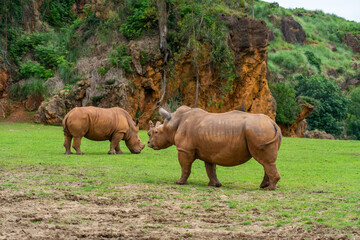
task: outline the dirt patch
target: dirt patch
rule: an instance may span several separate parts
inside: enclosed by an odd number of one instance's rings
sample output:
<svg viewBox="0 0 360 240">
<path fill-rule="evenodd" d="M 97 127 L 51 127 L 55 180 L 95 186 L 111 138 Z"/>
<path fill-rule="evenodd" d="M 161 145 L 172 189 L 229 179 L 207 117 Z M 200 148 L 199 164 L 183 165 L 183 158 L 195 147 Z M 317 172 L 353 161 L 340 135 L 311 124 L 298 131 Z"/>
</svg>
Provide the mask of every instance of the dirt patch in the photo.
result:
<svg viewBox="0 0 360 240">
<path fill-rule="evenodd" d="M 91 195 L 79 195 L 65 191 L 37 194 L 20 190 L 4 189 L 0 190 L 0 239 L 77 239 L 81 238 L 90 239 L 283 239 L 349 239 L 349 233 L 352 239 L 360 239 L 360 230 L 344 230 L 330 229 L 320 225 L 309 229 L 299 226 L 286 226 L 282 227 L 264 226 L 259 223 L 254 223 L 248 226 L 241 224 L 243 221 L 242 216 L 228 208 L 221 208 L 220 204 L 225 204 L 226 196 L 221 196 L 218 208 L 202 208 L 199 202 L 178 198 L 179 194 L 177 187 L 160 187 L 158 191 L 144 184 L 128 184 L 114 190 L 111 197 Z M 258 214 L 255 208 L 252 214 Z"/>
<path fill-rule="evenodd" d="M 32 113 L 25 111 L 24 107 L 20 106 L 14 110 L 2 123 L 6 123 L 21 122 L 32 122 L 33 120 L 34 113 Z"/>
</svg>

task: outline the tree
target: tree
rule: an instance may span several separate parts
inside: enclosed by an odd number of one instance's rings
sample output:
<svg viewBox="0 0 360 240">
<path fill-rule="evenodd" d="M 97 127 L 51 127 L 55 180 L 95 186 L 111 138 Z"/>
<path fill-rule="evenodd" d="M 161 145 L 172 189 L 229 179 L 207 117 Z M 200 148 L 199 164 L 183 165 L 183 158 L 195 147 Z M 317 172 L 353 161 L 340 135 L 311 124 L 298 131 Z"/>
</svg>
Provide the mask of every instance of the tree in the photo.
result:
<svg viewBox="0 0 360 240">
<path fill-rule="evenodd" d="M 276 117 L 276 122 L 286 124 L 291 124 L 295 122 L 297 116 L 301 110 L 300 106 L 297 102 L 295 96 L 295 90 L 285 83 L 279 83 L 275 84 L 270 84 L 270 89 L 272 94 L 275 99 L 277 104 Z"/>
<path fill-rule="evenodd" d="M 341 125 L 344 120 L 346 116 L 347 100 L 339 88 L 335 83 L 329 81 L 325 76 L 319 74 L 317 75 L 312 75 L 310 78 L 305 75 L 300 75 L 296 77 L 298 84 L 296 88 L 296 92 L 297 96 L 305 96 L 313 98 L 317 100 L 321 103 L 319 107 L 315 109 L 313 113 L 307 118 L 308 124 L 310 130 L 316 129 L 325 131 L 336 136 L 340 136 L 343 130 Z"/>
<path fill-rule="evenodd" d="M 355 137 L 358 140 L 360 140 L 360 87 L 357 87 L 351 91 L 349 95 L 348 114 L 346 121 L 346 129 L 347 135 L 351 136 L 351 135 Z"/>
<path fill-rule="evenodd" d="M 166 39 L 168 30 L 167 27 L 167 23 L 168 15 L 166 5 L 166 0 L 157 0 L 158 16 L 159 22 L 160 42 L 159 40 L 160 46 L 160 51 L 163 57 L 163 63 L 162 65 L 163 69 L 162 73 L 161 90 L 161 97 L 159 101 L 160 104 L 163 100 L 165 96 L 166 90 L 166 68 L 168 57 L 167 41 Z"/>
</svg>

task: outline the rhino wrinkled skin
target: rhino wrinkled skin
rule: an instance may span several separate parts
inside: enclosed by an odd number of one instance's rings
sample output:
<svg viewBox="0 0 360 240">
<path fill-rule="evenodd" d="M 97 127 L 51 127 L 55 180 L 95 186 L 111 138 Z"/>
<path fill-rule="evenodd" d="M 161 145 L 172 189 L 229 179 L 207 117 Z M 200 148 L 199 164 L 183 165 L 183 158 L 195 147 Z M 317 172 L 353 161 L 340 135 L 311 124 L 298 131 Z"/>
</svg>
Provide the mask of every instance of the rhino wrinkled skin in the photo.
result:
<svg viewBox="0 0 360 240">
<path fill-rule="evenodd" d="M 277 124 L 267 116 L 262 114 L 253 114 L 240 111 L 234 111 L 223 113 L 209 113 L 201 109 L 181 106 L 174 113 L 170 113 L 160 107 L 160 115 L 165 119 L 163 124 L 157 121 L 156 126 L 150 121 L 148 134 L 149 136 L 148 146 L 156 150 L 163 149 L 175 145 L 178 151 L 178 158 L 182 171 L 181 178 L 174 183 L 179 184 L 188 184 L 187 180 L 191 171 L 191 166 L 195 159 L 199 159 L 205 162 L 206 171 L 210 181 L 208 185 L 219 187 L 222 185 L 217 178 L 216 171 L 216 165 L 225 166 L 234 166 L 242 164 L 246 162 L 253 157 L 257 161 L 264 167 L 265 173 L 263 180 L 260 187 L 269 190 L 276 190 L 276 184 L 281 177 L 276 167 L 277 154 L 281 143 L 281 131 Z"/>
<path fill-rule="evenodd" d="M 145 146 L 146 145 L 139 140 L 138 133 L 139 129 L 134 122 L 128 112 L 123 109 L 118 107 L 110 108 L 84 107 L 76 107 L 66 114 L 62 122 L 65 140 L 64 142 L 64 146 L 66 150 L 65 154 L 72 154 L 70 147 L 72 138 L 74 138 L 72 147 L 76 150 L 76 154 L 82 154 L 84 153 L 80 150 L 81 138 L 84 137 L 91 140 L 100 141 L 108 140 L 111 142 L 108 154 L 121 154 L 119 142 L 125 140 L 126 145 L 132 153 L 140 153 Z"/>
</svg>

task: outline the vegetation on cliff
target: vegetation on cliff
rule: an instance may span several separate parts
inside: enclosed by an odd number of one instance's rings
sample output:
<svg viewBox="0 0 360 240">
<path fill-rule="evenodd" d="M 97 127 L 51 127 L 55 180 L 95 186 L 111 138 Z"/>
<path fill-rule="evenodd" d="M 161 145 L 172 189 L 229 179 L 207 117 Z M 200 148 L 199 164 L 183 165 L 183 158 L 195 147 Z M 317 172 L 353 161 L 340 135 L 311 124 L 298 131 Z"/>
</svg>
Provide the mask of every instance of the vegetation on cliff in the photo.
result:
<svg viewBox="0 0 360 240">
<path fill-rule="evenodd" d="M 309 128 L 324 130 L 338 136 L 347 133 L 358 138 L 359 122 L 354 120 L 357 113 L 353 111 L 356 100 L 355 95 L 358 91 L 356 87 L 360 82 L 360 63 L 357 42 L 359 45 L 360 24 L 318 11 L 308 11 L 304 9 L 284 9 L 276 3 L 267 3 L 256 0 L 253 8 L 253 1 L 237 1 L 233 0 L 221 1 L 166 0 L 166 49 L 161 63 L 163 79 L 167 82 L 173 81 L 174 68 L 177 61 L 190 52 L 196 90 L 194 98 L 198 95 L 200 69 L 204 63 L 204 52 L 208 51 L 212 74 L 219 83 L 222 96 L 233 92 L 233 82 L 237 76 L 234 63 L 234 52 L 229 45 L 230 32 L 225 20 L 226 16 L 241 18 L 245 16 L 251 17 L 254 9 L 254 17 L 265 21 L 269 29 L 268 60 L 267 64 L 268 72 L 267 78 L 271 83 L 271 90 L 278 103 L 276 120 L 280 123 L 293 124 L 300 110 L 299 102 L 304 100 L 317 106 L 312 116 L 308 118 Z M 46 1 L 28 0 L 4 1 L 0 2 L 0 43 L 1 63 L 10 69 L 13 81 L 13 89 L 9 92 L 16 98 L 24 98 L 32 94 L 50 95 L 39 84 L 54 76 L 62 80 L 67 90 L 79 80 L 87 80 L 77 65 L 80 59 L 103 55 L 108 61 L 96 69 L 98 75 L 104 76 L 113 69 L 120 69 L 124 75 L 132 76 L 138 70 L 128 44 L 142 39 L 147 36 L 157 36 L 159 32 L 159 9 L 156 0 L 102 0 L 94 4 L 90 1 L 62 0 Z M 156 54 L 144 48 L 139 51 L 140 67 L 157 60 Z M 173 108 L 182 103 L 184 97 L 179 92 L 164 100 Z M 224 104 L 223 100 L 207 103 L 220 109 Z M 136 90 L 137 86 L 133 77 L 126 77 L 130 80 L 129 86 Z M 97 104 L 104 97 L 104 93 L 92 96 Z M 114 80 L 108 78 L 107 85 L 112 85 Z M 33 11 L 39 12 L 32 17 L 28 13 Z M 313 79 L 317 79 L 321 83 L 318 87 Z M 322 98 L 314 93 L 321 90 Z M 105 86 L 96 86 L 97 90 L 102 90 Z M 141 116 L 142 112 L 138 108 L 137 115 Z M 165 88 L 167 83 L 162 83 L 161 87 Z M 304 86 L 312 88 L 306 90 Z"/>
</svg>

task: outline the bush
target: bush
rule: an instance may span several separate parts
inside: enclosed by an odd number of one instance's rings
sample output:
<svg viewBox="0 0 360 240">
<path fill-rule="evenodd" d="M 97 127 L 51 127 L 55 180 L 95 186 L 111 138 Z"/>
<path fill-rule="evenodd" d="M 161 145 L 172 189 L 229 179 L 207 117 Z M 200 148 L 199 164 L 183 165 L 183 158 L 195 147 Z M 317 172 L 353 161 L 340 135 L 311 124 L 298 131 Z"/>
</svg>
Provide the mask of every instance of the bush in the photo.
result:
<svg viewBox="0 0 360 240">
<path fill-rule="evenodd" d="M 74 14 L 72 12 L 72 8 L 75 2 L 75 0 L 45 0 L 41 7 L 41 15 L 43 20 L 44 20 L 51 25 L 51 26 L 60 28 L 61 27 L 65 26 L 65 25 L 73 22 L 75 18 Z"/>
<path fill-rule="evenodd" d="M 275 99 L 277 104 L 276 117 L 276 122 L 286 124 L 290 124 L 294 123 L 298 114 L 300 113 L 301 109 L 295 98 L 295 90 L 285 83 L 278 83 L 276 84 L 270 84 L 269 86 L 272 94 Z"/>
<path fill-rule="evenodd" d="M 298 84 L 296 88 L 296 92 L 297 96 L 307 96 L 313 98 L 321 102 L 321 107 L 314 109 L 314 111 L 307 119 L 309 126 L 310 130 L 316 129 L 323 130 L 327 132 L 336 136 L 340 136 L 342 132 L 342 123 L 346 115 L 347 100 L 337 85 L 330 81 L 322 75 L 314 75 L 310 77 L 303 75 L 297 76 Z"/>
<path fill-rule="evenodd" d="M 355 137 L 358 140 L 360 140 L 360 87 L 357 87 L 350 92 L 349 97 L 348 112 L 348 116 L 346 121 L 346 125 L 347 135 L 351 136 L 351 135 Z"/>
<path fill-rule="evenodd" d="M 11 89 L 10 90 L 10 95 L 12 99 L 26 99 L 28 95 L 29 96 L 31 95 L 40 96 L 44 96 L 47 94 L 47 90 L 45 85 L 43 84 L 43 80 L 36 78 L 30 78 L 30 79 L 26 81 L 23 85 L 16 84 L 12 85 Z"/>
<path fill-rule="evenodd" d="M 315 56 L 313 52 L 307 51 L 306 50 L 305 54 L 310 64 L 311 64 L 316 67 L 319 71 L 320 74 L 321 72 L 321 59 Z"/>
<path fill-rule="evenodd" d="M 134 39 L 142 34 L 143 30 L 152 28 L 157 20 L 156 12 L 156 8 L 149 3 L 152 1 L 146 0 L 142 0 L 140 1 L 135 1 L 131 4 L 129 8 L 131 13 L 127 18 L 125 24 L 121 25 L 120 30 L 126 38 L 130 39 Z"/>
<path fill-rule="evenodd" d="M 34 51 L 35 51 L 34 55 L 37 60 L 45 67 L 55 69 L 57 66 L 66 62 L 64 55 L 67 53 L 62 47 L 57 47 L 50 44 L 51 45 L 44 46 L 46 45 L 39 45 L 35 47 Z"/>
<path fill-rule="evenodd" d="M 32 62 L 34 61 L 27 60 L 26 62 L 20 65 L 19 75 L 19 79 L 24 79 L 34 77 L 36 78 L 40 78 L 46 80 L 49 78 L 54 76 L 54 72 L 51 70 L 46 69 L 37 62 Z"/>
<path fill-rule="evenodd" d="M 124 69 L 126 73 L 132 73 L 133 71 L 131 68 L 131 56 L 129 56 L 127 46 L 124 44 L 122 44 L 111 51 L 108 57 L 110 62 L 113 67 L 120 67 Z"/>
</svg>

